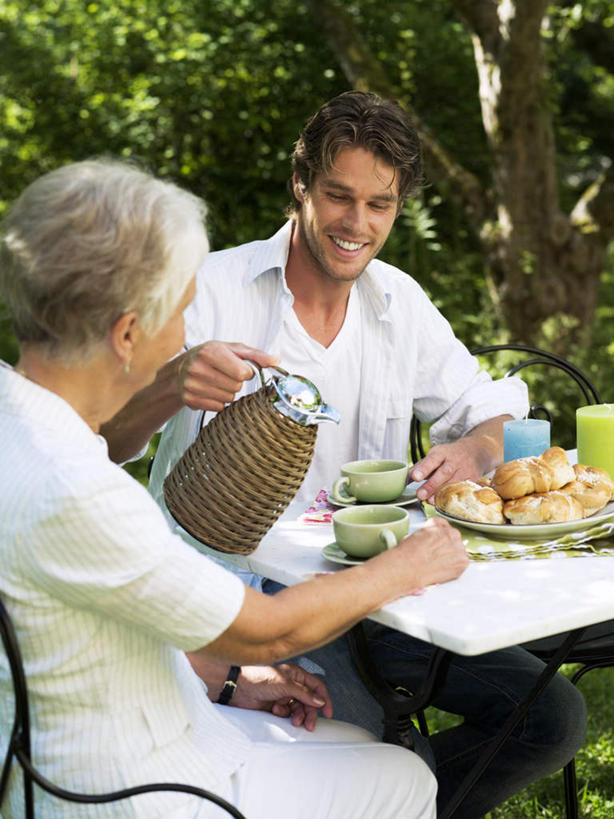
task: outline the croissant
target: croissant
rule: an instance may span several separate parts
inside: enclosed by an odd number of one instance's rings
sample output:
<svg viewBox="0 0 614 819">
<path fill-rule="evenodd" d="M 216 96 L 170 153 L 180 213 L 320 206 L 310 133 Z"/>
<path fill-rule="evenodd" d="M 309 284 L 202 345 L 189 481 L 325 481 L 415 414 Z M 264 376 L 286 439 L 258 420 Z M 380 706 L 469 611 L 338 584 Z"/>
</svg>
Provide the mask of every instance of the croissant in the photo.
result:
<svg viewBox="0 0 614 819">
<path fill-rule="evenodd" d="M 607 501 L 614 500 L 614 482 L 606 470 L 598 467 L 593 467 L 580 464 L 576 464 L 573 468 L 575 479 L 591 487 L 598 485 L 604 485 L 608 487 L 610 491 L 610 496 Z"/>
<path fill-rule="evenodd" d="M 575 478 L 574 472 L 568 461 L 564 450 L 559 447 L 551 447 L 539 456 L 518 459 L 501 464 L 495 471 L 492 479 L 491 486 L 504 499 L 513 499 L 536 493 L 542 493 L 558 489 Z"/>
<path fill-rule="evenodd" d="M 505 524 L 506 520 L 503 515 L 503 502 L 500 496 L 491 488 L 472 481 L 468 480 L 449 483 L 439 488 L 435 496 L 435 506 L 440 510 L 461 519 L 487 523 Z"/>
<path fill-rule="evenodd" d="M 503 507 L 503 512 L 506 518 L 514 525 L 560 522 L 578 520 L 584 517 L 584 510 L 582 504 L 574 497 L 561 491 L 551 491 L 543 493 L 534 493 L 518 498 L 507 501 Z"/>
<path fill-rule="evenodd" d="M 539 457 L 539 460 L 547 465 L 552 469 L 554 476 L 550 490 L 556 490 L 563 486 L 576 477 L 573 469 L 568 460 L 566 453 L 561 447 L 553 446 L 544 451 Z"/>
<path fill-rule="evenodd" d="M 592 486 L 578 480 L 574 480 L 562 487 L 559 491 L 574 498 L 581 504 L 583 511 L 583 517 L 588 517 L 594 514 L 602 508 L 609 502 L 611 489 L 606 483 L 597 483 Z"/>
<path fill-rule="evenodd" d="M 550 490 L 554 476 L 551 468 L 536 457 L 529 457 L 519 459 L 501 464 L 495 471 L 491 483 L 492 488 L 504 499 L 513 499 L 537 492 L 546 492 Z"/>
<path fill-rule="evenodd" d="M 614 498 L 614 481 L 605 470 L 580 464 L 571 468 L 563 448 L 551 447 L 538 457 L 522 458 L 505 463 L 498 467 L 490 481 L 486 478 L 449 483 L 440 488 L 435 495 L 435 504 L 438 509 L 461 519 L 486 523 L 537 524 L 578 520 L 593 515 Z"/>
</svg>

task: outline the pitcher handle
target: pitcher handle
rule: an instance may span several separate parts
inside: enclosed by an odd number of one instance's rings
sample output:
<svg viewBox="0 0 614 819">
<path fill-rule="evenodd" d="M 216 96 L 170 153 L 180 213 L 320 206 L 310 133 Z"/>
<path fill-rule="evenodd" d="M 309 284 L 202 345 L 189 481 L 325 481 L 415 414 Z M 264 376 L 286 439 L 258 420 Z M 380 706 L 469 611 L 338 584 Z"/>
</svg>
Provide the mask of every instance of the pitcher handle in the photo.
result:
<svg viewBox="0 0 614 819">
<path fill-rule="evenodd" d="M 288 371 L 279 366 L 275 365 L 271 365 L 265 368 L 262 368 L 254 362 L 248 359 L 244 359 L 245 363 L 252 367 L 254 373 L 253 377 L 259 375 L 262 388 L 266 385 L 263 369 L 271 369 L 276 370 L 285 376 L 289 375 Z"/>
</svg>

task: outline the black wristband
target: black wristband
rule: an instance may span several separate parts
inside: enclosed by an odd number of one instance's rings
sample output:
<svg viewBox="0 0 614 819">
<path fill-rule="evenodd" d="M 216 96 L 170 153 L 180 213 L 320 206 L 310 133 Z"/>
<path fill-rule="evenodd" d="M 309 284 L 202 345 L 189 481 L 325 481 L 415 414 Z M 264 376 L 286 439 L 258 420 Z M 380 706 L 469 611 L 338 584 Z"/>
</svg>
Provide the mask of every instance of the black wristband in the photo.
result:
<svg viewBox="0 0 614 819">
<path fill-rule="evenodd" d="M 235 692 L 237 685 L 237 681 L 240 671 L 240 666 L 236 666 L 232 665 L 229 669 L 226 680 L 223 686 L 217 701 L 218 704 L 226 705 L 230 702 Z"/>
</svg>

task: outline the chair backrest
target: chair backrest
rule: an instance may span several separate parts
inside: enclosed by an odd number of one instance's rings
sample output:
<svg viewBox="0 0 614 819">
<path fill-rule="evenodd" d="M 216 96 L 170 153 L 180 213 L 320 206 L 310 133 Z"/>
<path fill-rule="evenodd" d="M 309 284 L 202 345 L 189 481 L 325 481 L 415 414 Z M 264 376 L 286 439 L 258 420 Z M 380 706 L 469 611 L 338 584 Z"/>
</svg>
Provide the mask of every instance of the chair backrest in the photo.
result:
<svg viewBox="0 0 614 819">
<path fill-rule="evenodd" d="M 504 377 L 512 376 L 527 367 L 540 366 L 553 368 L 566 374 L 576 385 L 586 405 L 602 403 L 598 391 L 586 375 L 580 369 L 564 358 L 539 348 L 520 344 L 499 344 L 479 347 L 470 350 L 472 354 L 479 355 L 509 351 L 518 353 L 528 357 L 523 358 L 516 364 L 505 372 Z M 415 463 L 426 455 L 423 441 L 421 423 L 414 414 L 411 421 L 410 432 L 410 450 L 412 462 Z M 545 405 L 536 403 L 531 406 L 528 417 L 536 418 L 541 414 L 552 422 L 551 414 Z"/>
<path fill-rule="evenodd" d="M 59 787 L 47 779 L 33 767 L 31 756 L 30 727 L 28 696 L 26 678 L 20 648 L 12 621 L 2 599 L 0 597 L 0 632 L 3 644 L 9 663 L 15 699 L 15 716 L 0 779 L 0 812 L 5 797 L 12 765 L 15 759 L 21 766 L 23 775 L 25 819 L 34 819 L 34 783 L 60 799 L 78 803 L 95 804 L 116 801 L 146 793 L 157 791 L 174 791 L 188 793 L 215 803 L 235 819 L 245 819 L 244 815 L 230 803 L 210 791 L 194 786 L 175 783 L 156 783 L 128 788 L 114 792 L 90 795 L 68 791 Z"/>
</svg>

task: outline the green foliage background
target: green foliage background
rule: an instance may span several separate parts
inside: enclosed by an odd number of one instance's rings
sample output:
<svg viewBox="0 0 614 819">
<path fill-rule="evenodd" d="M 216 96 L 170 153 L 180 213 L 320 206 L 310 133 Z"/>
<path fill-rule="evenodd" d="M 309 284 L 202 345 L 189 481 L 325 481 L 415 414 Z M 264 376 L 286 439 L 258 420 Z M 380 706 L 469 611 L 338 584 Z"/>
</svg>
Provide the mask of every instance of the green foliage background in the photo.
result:
<svg viewBox="0 0 614 819">
<path fill-rule="evenodd" d="M 271 234 L 283 221 L 291 149 L 307 117 L 326 99 L 346 89 L 347 83 L 307 6 L 294 0 L 102 0 L 88 3 L 77 0 L 0 0 L 0 214 L 35 177 L 60 164 L 96 155 L 127 157 L 189 188 L 209 201 L 209 230 L 214 250 Z M 359 23 L 361 32 L 401 95 L 407 97 L 443 145 L 470 171 L 487 182 L 491 169 L 481 121 L 471 41 L 447 0 L 380 3 L 376 0 L 346 4 Z M 451 204 L 445 186 L 433 187 L 427 179 L 422 194 L 404 208 L 382 257 L 413 274 L 425 288 L 469 347 L 507 340 L 505 316 L 495 315 L 488 294 L 483 260 L 462 215 Z M 614 20 L 614 3 L 595 1 L 552 4 L 547 42 L 549 96 L 556 115 L 561 196 L 569 205 L 614 151 L 614 79 L 609 67 L 579 46 L 574 38 L 583 25 L 598 23 L 609 34 Z M 607 400 L 612 400 L 610 319 L 614 306 L 612 266 L 605 273 L 591 350 L 571 351 L 574 362 L 587 370 Z M 0 355 L 12 363 L 18 353 L 3 311 L 0 315 Z M 526 377 L 539 394 L 552 384 L 539 375 Z M 567 418 L 560 442 L 569 446 L 573 435 Z M 557 407 L 567 404 L 567 393 L 557 390 Z"/>
<path fill-rule="evenodd" d="M 42 173 L 67 162 L 98 155 L 130 158 L 202 195 L 209 203 L 209 230 L 214 250 L 271 234 L 283 222 L 290 153 L 306 118 L 326 99 L 349 87 L 308 8 L 299 0 L 41 0 L 0 0 L 0 216 L 24 187 Z M 481 122 L 471 41 L 447 0 L 351 0 L 344 5 L 355 15 L 363 36 L 393 82 L 450 152 L 482 180 L 490 179 L 490 162 Z M 583 35 L 595 24 L 608 43 L 614 24 L 614 3 L 601 0 L 552 3 L 547 43 L 549 101 L 555 113 L 562 203 L 568 207 L 614 153 L 614 106 L 613 49 L 588 49 Z M 420 196 L 404 209 L 385 249 L 384 258 L 410 272 L 419 280 L 469 347 L 507 340 L 505 316 L 495 315 L 488 295 L 482 258 L 461 214 L 453 206 L 444 185 L 436 188 L 427 182 Z M 610 817 L 613 803 L 598 788 L 614 793 L 612 771 L 611 698 L 601 697 L 579 770 L 589 781 L 582 801 L 588 816 Z M 605 400 L 614 401 L 612 385 L 614 257 L 603 277 L 591 350 L 571 352 L 570 358 L 590 374 Z M 551 777 L 497 811 L 496 817 L 561 816 L 560 784 Z M 582 401 L 550 377 L 530 379 L 533 398 L 554 410 Z M 0 357 L 14 363 L 18 352 L 5 313 L 0 304 Z M 573 416 L 569 411 L 554 422 L 555 443 L 573 445 Z M 130 469 L 145 481 L 147 459 Z M 502 375 L 510 361 L 488 365 Z"/>
</svg>

